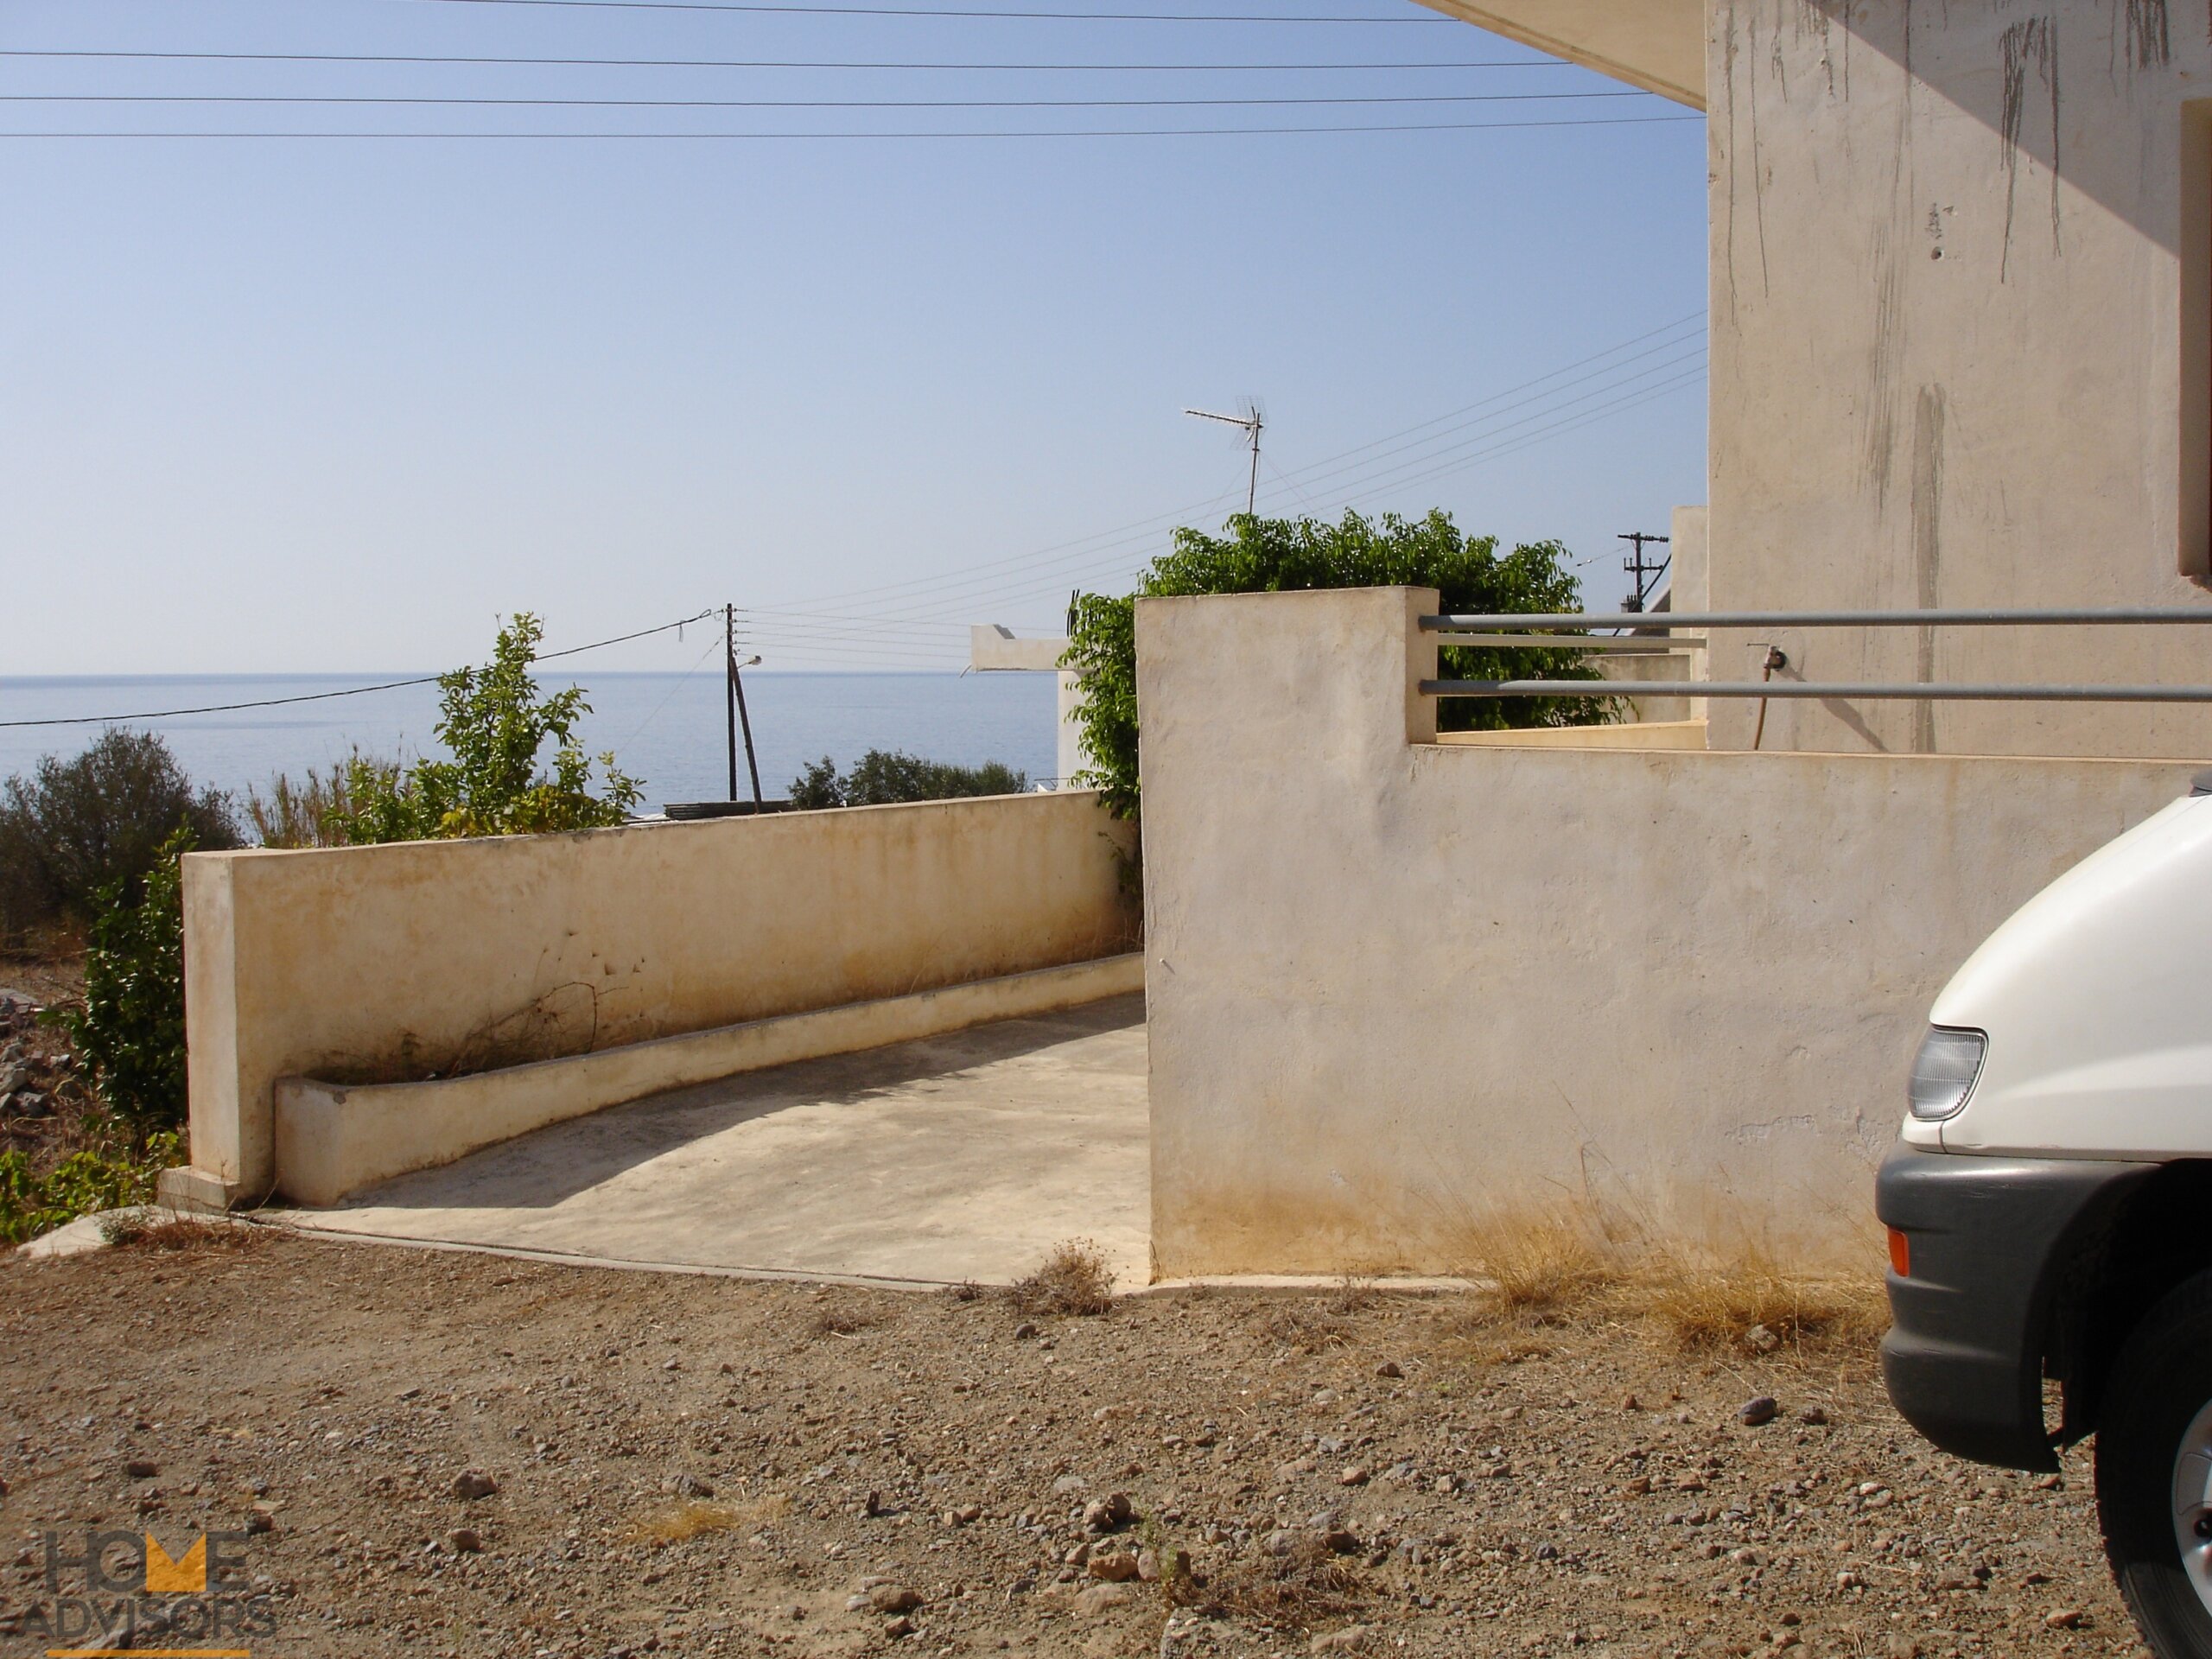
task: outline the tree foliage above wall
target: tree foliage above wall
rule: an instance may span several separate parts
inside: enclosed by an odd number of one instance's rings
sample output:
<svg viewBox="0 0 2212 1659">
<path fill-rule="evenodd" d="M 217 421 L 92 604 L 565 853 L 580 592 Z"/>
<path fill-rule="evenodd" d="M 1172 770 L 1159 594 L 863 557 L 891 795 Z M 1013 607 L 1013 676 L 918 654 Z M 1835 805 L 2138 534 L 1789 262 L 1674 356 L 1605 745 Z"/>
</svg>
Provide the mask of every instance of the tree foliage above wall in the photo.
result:
<svg viewBox="0 0 2212 1659">
<path fill-rule="evenodd" d="M 1082 692 L 1074 715 L 1093 765 L 1075 780 L 1098 788 L 1116 817 L 1135 817 L 1140 800 L 1134 622 L 1135 598 L 1393 586 L 1436 588 L 1446 612 L 1483 613 L 1580 612 L 1581 597 L 1563 544 L 1554 540 L 1522 544 L 1501 556 L 1496 537 L 1462 534 L 1447 513 L 1438 510 L 1414 522 L 1386 514 L 1375 521 L 1348 512 L 1339 522 L 1235 516 L 1220 537 L 1186 528 L 1175 531 L 1173 550 L 1153 563 L 1133 596 L 1078 595 L 1065 666 L 1082 675 Z M 1439 706 L 1441 730 L 1494 729 L 1603 723 L 1617 717 L 1612 698 L 1451 700 Z M 1443 677 L 1599 679 L 1578 652 L 1545 649 L 1480 651 L 1446 647 L 1440 652 Z"/>
</svg>

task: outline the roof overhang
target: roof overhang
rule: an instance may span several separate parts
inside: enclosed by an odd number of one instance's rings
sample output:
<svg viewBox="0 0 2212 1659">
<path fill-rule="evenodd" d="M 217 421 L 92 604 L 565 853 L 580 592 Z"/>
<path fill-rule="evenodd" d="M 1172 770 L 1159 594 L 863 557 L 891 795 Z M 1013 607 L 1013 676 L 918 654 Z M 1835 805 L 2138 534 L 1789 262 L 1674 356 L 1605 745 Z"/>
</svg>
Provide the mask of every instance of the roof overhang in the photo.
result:
<svg viewBox="0 0 2212 1659">
<path fill-rule="evenodd" d="M 1694 108 L 1705 109 L 1705 0 L 1422 0 L 1433 9 Z"/>
</svg>

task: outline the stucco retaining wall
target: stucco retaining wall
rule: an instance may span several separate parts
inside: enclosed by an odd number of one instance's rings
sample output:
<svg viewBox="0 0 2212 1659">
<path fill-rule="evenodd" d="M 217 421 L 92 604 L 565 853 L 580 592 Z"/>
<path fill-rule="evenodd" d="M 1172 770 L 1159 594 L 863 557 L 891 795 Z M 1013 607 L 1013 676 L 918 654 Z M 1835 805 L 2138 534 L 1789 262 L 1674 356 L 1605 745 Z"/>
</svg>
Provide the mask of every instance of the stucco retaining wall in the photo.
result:
<svg viewBox="0 0 2212 1659">
<path fill-rule="evenodd" d="M 273 1085 L 287 1075 L 365 1084 L 451 1077 L 1091 960 L 1128 949 L 1134 921 L 1119 882 L 1123 834 L 1088 792 L 1064 792 L 683 823 L 659 823 L 570 835 L 294 852 L 251 851 L 188 856 L 184 878 L 192 1173 L 169 1184 L 179 1197 L 236 1202 L 283 1185 L 273 1130 Z"/>
<path fill-rule="evenodd" d="M 1433 667 L 1433 641 L 1414 626 L 1432 593 L 1379 590 L 1140 601 L 1137 626 L 1142 731 L 1154 1246 L 1160 1274 L 1453 1269 L 1470 1217 L 1587 1197 L 1675 1230 L 1750 1230 L 1787 1249 L 1819 1249 L 1867 1230 L 1872 1168 L 1902 1117 L 1904 1080 L 1936 989 L 1992 927 L 2063 868 L 2187 790 L 2194 762 L 1718 752 L 1436 743 L 1433 705 L 1412 689 Z"/>
</svg>

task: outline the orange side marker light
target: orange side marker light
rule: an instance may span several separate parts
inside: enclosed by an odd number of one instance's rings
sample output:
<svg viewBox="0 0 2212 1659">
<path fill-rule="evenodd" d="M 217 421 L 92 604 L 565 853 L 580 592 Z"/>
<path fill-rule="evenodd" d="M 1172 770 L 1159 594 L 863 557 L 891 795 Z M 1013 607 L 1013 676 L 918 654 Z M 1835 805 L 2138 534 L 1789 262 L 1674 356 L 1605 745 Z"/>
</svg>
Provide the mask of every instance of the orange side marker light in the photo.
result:
<svg viewBox="0 0 2212 1659">
<path fill-rule="evenodd" d="M 1890 1264 L 1894 1274 L 1900 1278 L 1906 1278 L 1910 1276 L 1910 1247 L 1909 1236 L 1903 1231 L 1894 1227 L 1887 1228 Z"/>
</svg>

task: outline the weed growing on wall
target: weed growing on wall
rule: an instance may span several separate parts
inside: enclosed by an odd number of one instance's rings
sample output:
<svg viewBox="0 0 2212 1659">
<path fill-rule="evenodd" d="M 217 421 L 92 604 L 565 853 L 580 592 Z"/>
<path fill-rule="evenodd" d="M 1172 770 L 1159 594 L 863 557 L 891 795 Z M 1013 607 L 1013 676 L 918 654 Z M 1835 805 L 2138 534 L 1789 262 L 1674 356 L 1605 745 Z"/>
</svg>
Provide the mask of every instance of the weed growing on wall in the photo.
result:
<svg viewBox="0 0 2212 1659">
<path fill-rule="evenodd" d="M 1135 635 L 1135 598 L 1396 586 L 1434 587 L 1446 612 L 1560 613 L 1580 610 L 1579 585 L 1567 567 L 1567 549 L 1556 540 L 1522 544 L 1501 556 L 1496 537 L 1465 535 L 1440 510 L 1415 522 L 1389 515 L 1374 521 L 1349 512 L 1337 523 L 1236 515 L 1219 537 L 1186 528 L 1175 531 L 1173 550 L 1153 563 L 1133 596 L 1078 595 L 1069 649 L 1060 664 L 1081 675 L 1081 696 L 1074 715 L 1093 765 L 1074 781 L 1099 789 L 1116 817 L 1136 817 L 1140 800 Z M 1618 703 L 1607 696 L 1567 699 L 1452 700 L 1439 704 L 1441 730 L 1492 729 L 1605 723 L 1617 716 Z M 1478 651 L 1446 648 L 1440 652 L 1442 677 L 1599 680 L 1600 676 L 1571 649 Z"/>
</svg>

